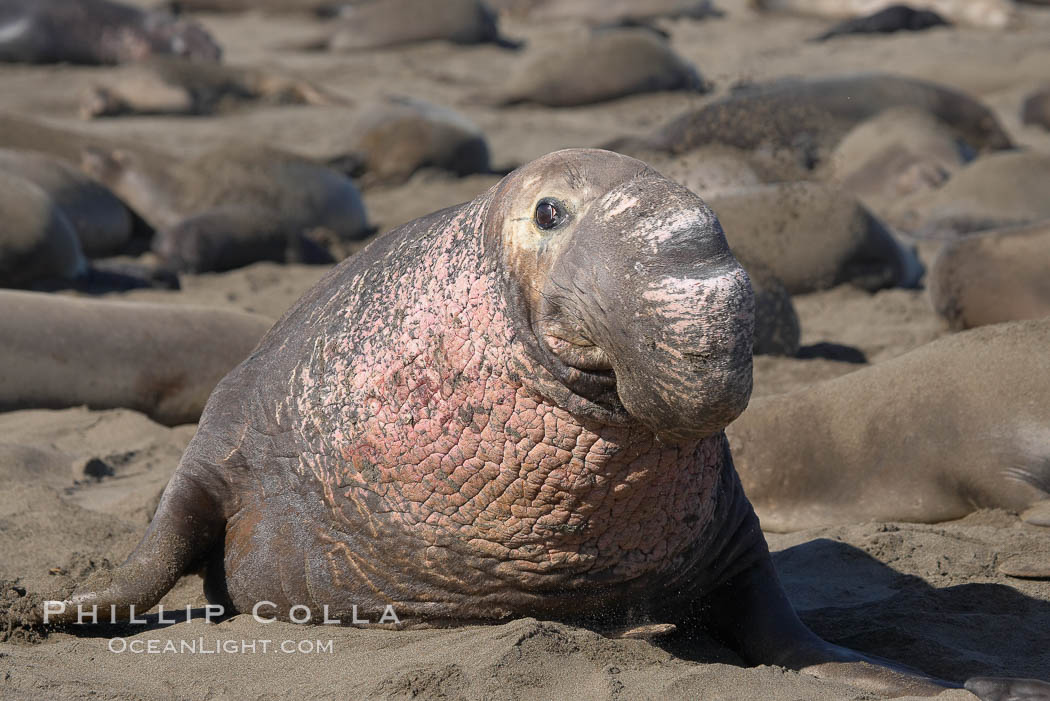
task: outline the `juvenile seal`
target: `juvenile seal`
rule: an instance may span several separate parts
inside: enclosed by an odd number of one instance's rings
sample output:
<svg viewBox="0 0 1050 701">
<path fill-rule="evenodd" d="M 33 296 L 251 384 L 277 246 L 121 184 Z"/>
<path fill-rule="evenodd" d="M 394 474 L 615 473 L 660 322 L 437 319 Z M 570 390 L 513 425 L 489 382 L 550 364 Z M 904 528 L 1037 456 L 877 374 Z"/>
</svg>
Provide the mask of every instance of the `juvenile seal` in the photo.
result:
<svg viewBox="0 0 1050 701">
<path fill-rule="evenodd" d="M 892 108 L 909 107 L 926 111 L 976 151 L 1007 149 L 1013 144 L 988 107 L 962 93 L 927 81 L 876 73 L 809 79 L 787 79 L 740 88 L 726 97 L 699 108 L 687 110 L 643 139 L 619 139 L 609 148 L 635 153 L 659 153 L 682 154 L 703 146 L 722 145 L 752 151 L 764 148 L 788 153 L 803 166 L 811 168 L 823 161 L 844 135 L 860 123 Z"/>
<path fill-rule="evenodd" d="M 901 200 L 894 208 L 893 217 L 900 227 L 920 237 L 952 239 L 962 234 L 1036 222 L 1050 217 L 1050 199 L 1047 195 L 1047 184 L 1050 180 L 1050 155 L 1032 151 L 1018 150 L 981 156 L 960 170 L 940 188 L 928 195 L 920 194 Z"/>
<path fill-rule="evenodd" d="M 1005 29 L 1016 20 L 1016 10 L 1010 0 L 909 0 L 908 5 L 917 10 L 930 10 L 954 24 L 991 29 Z M 832 18 L 855 18 L 871 14 L 896 4 L 894 0 L 749 0 L 754 8 L 764 11 L 775 11 Z"/>
<path fill-rule="evenodd" d="M 61 159 L 37 152 L 6 149 L 0 149 L 0 171 L 11 173 L 31 182 L 44 190 L 73 227 L 84 253 L 90 257 L 117 253 L 131 237 L 133 222 L 127 208 L 107 189 Z"/>
<path fill-rule="evenodd" d="M 852 193 L 882 216 L 893 211 L 902 199 L 922 193 L 927 195 L 941 186 L 975 156 L 975 151 L 927 111 L 910 107 L 889 109 L 858 125 L 844 136 L 819 170 L 820 177 Z"/>
<path fill-rule="evenodd" d="M 57 204 L 38 186 L 27 180 L 0 169 L 0 210 L 4 218 L 0 225 L 0 287 L 23 287 L 42 279 L 72 279 L 87 271 L 87 265 L 73 227 Z"/>
<path fill-rule="evenodd" d="M 324 37 L 309 42 L 299 48 L 310 50 L 351 51 L 392 47 L 429 41 L 442 40 L 457 44 L 471 44 L 494 43 L 515 49 L 518 44 L 502 37 L 499 32 L 497 14 L 481 0 L 444 0 L 439 3 L 428 0 L 383 0 L 364 4 L 347 6 L 333 22 L 335 27 L 327 31 Z"/>
<path fill-rule="evenodd" d="M 1020 510 L 1050 496 L 1050 444 L 1045 440 L 1050 422 L 1050 354 L 1050 319 L 994 325 L 948 336 L 893 359 L 791 393 L 754 399 L 745 414 L 727 429 L 742 481 L 767 530 L 787 531 L 866 520 L 932 522 L 958 519 L 981 507 Z"/>
<path fill-rule="evenodd" d="M 956 329 L 962 329 L 1014 320 L 1035 319 L 1050 316 L 1050 223 L 1044 223 L 968 236 L 944 245 L 931 267 L 927 285 L 934 309 Z"/>
<path fill-rule="evenodd" d="M 159 422 L 172 425 L 197 421 L 214 384 L 249 354 L 271 323 L 258 315 L 196 306 L 81 299 L 44 293 L 1 291 L 0 296 L 0 361 L 6 368 L 17 368 L 17 372 L 4 372 L 0 384 L 0 411 L 36 408 L 64 408 L 85 405 L 95 409 L 130 408 L 147 414 Z"/>
<path fill-rule="evenodd" d="M 761 185 L 713 194 L 706 200 L 722 222 L 731 247 L 742 260 L 761 265 L 782 281 L 789 294 L 799 294 L 828 288 L 849 282 L 870 292 L 886 287 L 915 285 L 921 276 L 921 265 L 913 252 L 904 248 L 877 218 L 845 191 L 819 183 L 802 181 Z"/>
<path fill-rule="evenodd" d="M 366 109 L 352 127 L 345 155 L 328 162 L 333 167 L 360 177 L 365 184 L 402 182 L 422 167 L 440 168 L 461 176 L 491 171 L 489 144 L 482 130 L 466 117 L 452 109 L 413 98 L 398 96 L 389 98 Z"/>
<path fill-rule="evenodd" d="M 87 149 L 84 153 L 83 169 L 115 192 L 157 232 L 152 247 L 177 269 L 194 272 L 229 269 L 261 260 L 319 262 L 328 259 L 320 247 L 321 240 L 354 241 L 370 234 L 360 193 L 350 180 L 338 172 L 314 162 L 273 149 L 258 146 L 232 145 L 183 161 L 145 151 Z"/>
<path fill-rule="evenodd" d="M 950 26 L 949 22 L 932 10 L 915 9 L 909 5 L 895 4 L 869 15 L 846 20 L 837 24 L 827 31 L 811 40 L 817 42 L 826 41 L 832 38 L 856 34 L 884 34 L 902 31 L 920 31 L 939 26 Z"/>
<path fill-rule="evenodd" d="M 167 57 L 154 57 L 131 66 L 121 75 L 105 83 L 91 86 L 81 98 L 81 117 L 90 118 L 136 114 L 206 115 L 229 110 L 246 103 L 327 105 L 346 104 L 345 100 L 308 81 L 273 70 L 193 61 Z"/>
<path fill-rule="evenodd" d="M 938 684 L 821 640 L 799 621 L 780 587 L 761 531 L 733 470 L 722 428 L 746 406 L 751 384 L 752 297 L 746 275 L 732 256 L 713 214 L 697 196 L 633 159 L 590 149 L 551 153 L 516 171 L 474 201 L 430 215 L 393 231 L 331 271 L 278 322 L 249 358 L 220 383 L 143 539 L 125 564 L 82 585 L 51 620 L 76 620 L 76 606 L 98 605 L 123 617 L 154 605 L 192 563 L 208 562 L 206 590 L 212 598 L 247 612 L 264 600 L 268 614 L 335 618 L 349 622 L 352 607 L 380 612 L 390 605 L 404 626 L 496 621 L 522 615 L 615 623 L 628 612 L 686 628 L 705 624 L 749 661 L 822 671 L 891 691 L 937 693 Z"/>
<path fill-rule="evenodd" d="M 108 0 L 5 0 L 0 5 L 0 61 L 31 63 L 45 63 L 116 64 L 140 60 L 154 54 L 171 54 L 193 59 L 217 61 L 221 58 L 221 48 L 202 26 L 193 21 L 177 18 L 168 12 L 143 10 Z"/>
<path fill-rule="evenodd" d="M 617 28 L 595 31 L 585 40 L 571 43 L 543 52 L 525 56 L 506 84 L 492 100 L 498 104 L 529 102 L 554 107 L 564 107 L 591 104 L 634 94 L 657 91 L 688 90 L 703 92 L 709 88 L 692 65 L 677 54 L 663 38 L 648 29 L 640 28 Z"/>
</svg>

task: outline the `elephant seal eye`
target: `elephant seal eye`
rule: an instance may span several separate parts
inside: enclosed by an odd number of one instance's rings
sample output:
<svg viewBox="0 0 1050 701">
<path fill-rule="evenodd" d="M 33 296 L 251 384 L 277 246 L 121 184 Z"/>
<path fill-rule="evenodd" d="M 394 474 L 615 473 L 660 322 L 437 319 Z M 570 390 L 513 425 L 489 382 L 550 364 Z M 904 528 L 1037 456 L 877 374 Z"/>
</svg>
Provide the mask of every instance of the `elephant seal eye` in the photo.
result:
<svg viewBox="0 0 1050 701">
<path fill-rule="evenodd" d="M 562 214 L 557 205 L 549 200 L 542 200 L 537 205 L 534 216 L 534 220 L 539 228 L 546 230 L 556 227 L 560 222 L 562 218 Z"/>
</svg>

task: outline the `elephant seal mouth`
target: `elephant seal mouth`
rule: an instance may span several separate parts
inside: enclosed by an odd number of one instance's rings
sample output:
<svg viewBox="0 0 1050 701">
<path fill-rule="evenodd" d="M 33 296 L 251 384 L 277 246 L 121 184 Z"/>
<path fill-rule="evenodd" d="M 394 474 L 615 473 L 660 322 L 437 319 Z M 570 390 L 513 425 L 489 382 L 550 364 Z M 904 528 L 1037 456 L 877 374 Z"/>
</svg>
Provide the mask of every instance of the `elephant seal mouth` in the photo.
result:
<svg viewBox="0 0 1050 701">
<path fill-rule="evenodd" d="M 554 324 L 545 329 L 543 339 L 549 350 L 565 364 L 579 370 L 602 374 L 613 372 L 613 364 L 604 350 L 581 334 Z"/>
<path fill-rule="evenodd" d="M 626 417 L 627 413 L 617 392 L 617 380 L 611 360 L 604 350 L 584 336 L 580 331 L 557 321 L 547 320 L 537 323 L 536 336 L 547 357 L 547 366 L 558 380 L 574 392 L 586 398 L 615 415 Z"/>
</svg>

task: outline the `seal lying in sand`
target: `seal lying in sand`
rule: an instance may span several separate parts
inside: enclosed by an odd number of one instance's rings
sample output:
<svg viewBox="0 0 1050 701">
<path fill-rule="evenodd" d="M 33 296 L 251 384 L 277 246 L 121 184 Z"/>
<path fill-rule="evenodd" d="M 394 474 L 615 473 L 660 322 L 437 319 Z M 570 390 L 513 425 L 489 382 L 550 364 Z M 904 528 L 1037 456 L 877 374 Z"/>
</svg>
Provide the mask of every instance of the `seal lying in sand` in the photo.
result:
<svg viewBox="0 0 1050 701">
<path fill-rule="evenodd" d="M 492 101 L 500 105 L 527 102 L 557 107 L 591 104 L 639 93 L 677 90 L 706 91 L 708 87 L 691 64 L 673 51 L 668 42 L 652 31 L 642 28 L 617 28 L 595 31 L 584 41 L 567 43 L 549 51 L 527 56 Z"/>
<path fill-rule="evenodd" d="M 393 231 L 333 270 L 284 315 L 247 360 L 220 383 L 140 545 L 123 565 L 82 585 L 53 620 L 76 620 L 76 606 L 98 606 L 121 617 L 152 607 L 194 563 L 207 561 L 207 595 L 248 612 L 262 601 L 268 616 L 349 619 L 352 612 L 394 610 L 403 625 L 448 625 L 538 616 L 612 624 L 633 614 L 651 621 L 710 627 L 747 660 L 831 674 L 886 691 L 937 693 L 938 685 L 819 639 L 801 623 L 780 587 L 760 526 L 734 472 L 723 428 L 745 409 L 751 389 L 752 296 L 746 275 L 732 256 L 714 215 L 698 197 L 635 160 L 603 151 L 571 150 L 550 154 L 516 171 L 474 201 L 430 215 Z"/>
<path fill-rule="evenodd" d="M 594 25 L 610 25 L 648 22 L 660 18 L 680 18 L 701 19 L 722 16 L 711 0 L 524 0 L 520 5 L 528 4 L 517 12 L 511 9 L 511 13 L 527 15 L 529 19 L 542 21 L 571 19 Z"/>
<path fill-rule="evenodd" d="M 249 353 L 271 324 L 268 319 L 247 313 L 183 305 L 88 300 L 42 293 L 2 291 L 0 295 L 0 364 L 19 371 L 4 373 L 0 386 L 0 411 L 34 408 L 62 408 L 85 405 L 98 409 L 130 408 L 147 414 L 159 422 L 171 425 L 196 421 L 216 383 Z"/>
<path fill-rule="evenodd" d="M 883 74 L 863 74 L 810 79 L 787 79 L 742 88 L 726 97 L 699 108 L 688 110 L 643 139 L 628 138 L 617 140 L 609 148 L 630 153 L 684 153 L 700 147 L 716 144 L 749 150 L 767 148 L 790 153 L 802 166 L 811 167 L 823 161 L 842 137 L 858 124 L 891 108 L 910 107 L 926 111 L 975 151 L 1011 148 L 1010 139 L 988 108 L 964 94 L 929 82 Z"/>
<path fill-rule="evenodd" d="M 347 7 L 340 14 L 340 19 L 334 21 L 335 28 L 327 32 L 325 37 L 294 48 L 309 50 L 349 51 L 390 47 L 436 40 L 443 40 L 458 44 L 496 43 L 513 49 L 519 45 L 502 37 L 499 33 L 496 13 L 480 0 L 444 0 L 437 2 L 430 0 L 384 0 Z"/>
<path fill-rule="evenodd" d="M 746 266 L 752 262 L 762 265 L 780 279 L 789 293 L 800 294 L 849 283 L 870 291 L 897 286 L 912 287 L 921 279 L 922 267 L 914 253 L 904 248 L 879 221 L 848 193 L 819 183 L 802 181 L 761 185 L 713 194 L 706 199 L 725 227 L 730 245 Z"/>
<path fill-rule="evenodd" d="M 819 42 L 833 38 L 855 34 L 883 34 L 901 31 L 920 31 L 938 26 L 949 26 L 948 22 L 935 12 L 928 10 L 918 10 L 904 4 L 895 4 L 869 15 L 846 20 L 836 25 L 827 31 L 811 40 Z"/>
<path fill-rule="evenodd" d="M 344 100 L 307 81 L 271 70 L 189 61 L 167 57 L 155 57 L 132 66 L 127 72 L 113 80 L 91 87 L 82 98 L 80 112 L 83 118 L 140 114 L 204 115 L 223 111 L 247 102 L 264 102 L 272 104 L 299 104 L 322 105 L 347 104 Z"/>
<path fill-rule="evenodd" d="M 931 10 L 954 24 L 993 29 L 1007 28 L 1015 19 L 1015 9 L 1011 0 L 909 0 L 908 5 L 918 10 Z M 893 0 L 750 0 L 750 4 L 757 9 L 834 18 L 854 18 L 871 14 L 896 4 Z"/>
<path fill-rule="evenodd" d="M 934 309 L 957 329 L 1015 320 L 1034 319 L 1050 316 L 1050 223 L 1043 222 L 1035 225 L 965 237 L 957 241 L 946 244 L 938 254 L 932 266 L 927 284 Z"/>
<path fill-rule="evenodd" d="M 903 199 L 894 207 L 893 218 L 904 229 L 921 237 L 953 239 L 962 234 L 1036 222 L 1050 217 L 1050 199 L 1047 188 L 1050 177 L 1050 155 L 1039 152 L 1018 150 L 984 155 L 960 170 L 939 189 L 928 195 L 924 193 Z"/>
<path fill-rule="evenodd" d="M 887 110 L 860 124 L 843 137 L 820 169 L 821 177 L 856 195 L 876 212 L 883 215 L 894 210 L 902 199 L 922 193 L 927 197 L 974 157 L 973 152 L 939 121 L 926 111 L 908 107 Z"/>
<path fill-rule="evenodd" d="M 418 170 L 427 167 L 444 169 L 461 176 L 490 171 L 490 151 L 484 132 L 470 120 L 454 110 L 418 99 L 398 96 L 389 98 L 365 110 L 351 129 L 346 155 L 329 161 L 332 167 L 362 178 L 365 184 L 402 182 Z"/>
<path fill-rule="evenodd" d="M 193 59 L 216 61 L 221 58 L 221 49 L 205 29 L 195 22 L 178 18 L 166 12 L 144 10 L 108 0 L 4 0 L 0 5 L 0 61 L 35 63 L 65 62 L 87 64 L 116 64 L 140 60 L 154 54 L 172 54 Z"/>
<path fill-rule="evenodd" d="M 133 224 L 131 216 L 127 209 L 111 192 L 64 161 L 41 153 L 0 148 L 0 170 L 16 175 L 33 183 L 45 191 L 73 227 L 84 253 L 90 257 L 116 253 L 130 239 Z"/>
<path fill-rule="evenodd" d="M 745 414 L 728 429 L 741 479 L 767 530 L 788 531 L 866 520 L 932 522 L 958 519 L 982 507 L 1021 510 L 1050 496 L 1050 445 L 1045 441 L 1050 420 L 1050 319 L 988 326 L 946 337 L 891 360 L 790 393 L 754 399 Z"/>
<path fill-rule="evenodd" d="M 0 169 L 0 210 L 3 214 L 3 220 L 0 224 L 0 287 L 22 287 L 39 280 L 54 279 L 69 280 L 86 273 L 87 267 L 75 230 L 54 200 L 36 184 Z"/>
<path fill-rule="evenodd" d="M 359 192 L 350 180 L 334 170 L 299 157 L 263 147 L 232 145 L 183 161 L 145 151 L 87 149 L 84 154 L 83 169 L 116 193 L 157 232 L 152 247 L 173 266 L 181 270 L 196 272 L 230 269 L 261 260 L 323 262 L 330 259 L 319 244 L 328 237 L 340 241 L 355 241 L 370 233 Z"/>
</svg>

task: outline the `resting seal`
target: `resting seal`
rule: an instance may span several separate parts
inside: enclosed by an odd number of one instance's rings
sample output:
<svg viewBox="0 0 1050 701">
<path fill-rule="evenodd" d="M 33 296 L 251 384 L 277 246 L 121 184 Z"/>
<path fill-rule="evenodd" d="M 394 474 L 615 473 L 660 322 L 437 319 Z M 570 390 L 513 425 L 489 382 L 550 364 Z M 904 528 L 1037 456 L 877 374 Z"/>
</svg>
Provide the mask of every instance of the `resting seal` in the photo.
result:
<svg viewBox="0 0 1050 701">
<path fill-rule="evenodd" d="M 614 624 L 635 614 L 655 622 L 708 626 L 750 662 L 810 668 L 841 661 L 831 672 L 886 690 L 936 693 L 937 683 L 898 671 L 818 638 L 801 623 L 782 591 L 756 518 L 734 471 L 723 428 L 745 409 L 751 389 L 752 294 L 746 275 L 730 251 L 716 218 L 697 196 L 635 160 L 603 151 L 574 149 L 550 154 L 515 171 L 477 199 L 403 225 L 337 267 L 285 314 L 246 361 L 220 383 L 143 539 L 126 563 L 79 588 L 67 604 L 115 606 L 119 616 L 151 607 L 195 561 L 208 560 L 207 593 L 245 612 L 264 600 L 283 618 L 299 605 L 349 621 L 353 606 L 378 612 L 391 605 L 404 625 L 461 624 L 530 615 Z"/>
<path fill-rule="evenodd" d="M 221 49 L 211 36 L 196 22 L 180 19 L 167 12 L 143 10 L 108 0 L 5 0 L 0 5 L 0 61 L 31 63 L 45 63 L 116 64 L 140 60 L 154 54 L 171 54 L 194 59 L 217 61 L 221 56 Z"/>
<path fill-rule="evenodd" d="M 273 70 L 233 66 L 168 57 L 155 57 L 134 65 L 116 79 L 90 87 L 81 98 L 80 113 L 83 118 L 90 118 L 136 114 L 203 115 L 226 111 L 248 102 L 263 102 L 271 104 L 299 104 L 322 105 L 347 104 L 344 100 L 305 80 Z"/>
<path fill-rule="evenodd" d="M 481 0 L 444 0 L 439 3 L 432 0 L 384 0 L 344 7 L 334 22 L 335 27 L 322 38 L 311 41 L 297 48 L 309 50 L 352 51 L 399 46 L 437 40 L 460 44 L 494 43 L 510 48 L 517 48 L 518 44 L 500 36 L 497 14 Z"/>
<path fill-rule="evenodd" d="M 0 382 L 0 411 L 36 408 L 64 408 L 85 405 L 97 409 L 130 408 L 147 414 L 159 422 L 171 425 L 197 421 L 213 386 L 232 368 L 246 357 L 270 324 L 267 319 L 253 314 L 185 305 L 90 300 L 43 293 L 0 291 L 0 364 L 19 371 L 4 373 Z"/>
<path fill-rule="evenodd" d="M 767 530 L 788 531 L 866 520 L 932 522 L 958 519 L 979 508 L 1001 508 L 1019 511 L 1050 496 L 1050 446 L 1045 439 L 1050 420 L 1050 355 L 1050 319 L 988 326 L 946 337 L 888 361 L 790 393 L 755 399 L 741 418 L 727 429 L 742 480 Z"/>
<path fill-rule="evenodd" d="M 945 244 L 933 262 L 927 284 L 934 309 L 954 328 L 961 329 L 1015 320 L 1034 319 L 1050 316 L 1050 223 L 1044 221 L 1038 224 L 969 236 Z"/>
<path fill-rule="evenodd" d="M 823 161 L 845 135 L 858 124 L 892 108 L 909 107 L 927 112 L 974 151 L 1007 149 L 1013 145 L 991 110 L 976 100 L 958 91 L 926 81 L 876 73 L 804 79 L 787 79 L 742 87 L 725 97 L 698 108 L 687 110 L 642 139 L 622 138 L 609 145 L 611 149 L 629 153 L 659 153 L 682 154 L 704 146 L 718 145 L 753 151 L 769 149 L 790 154 L 800 165 L 811 168 Z"/>
<path fill-rule="evenodd" d="M 332 238 L 337 242 L 359 240 L 370 233 L 360 193 L 348 177 L 317 163 L 273 149 L 234 144 L 182 161 L 143 149 L 84 149 L 83 169 L 111 189 L 156 231 L 152 246 L 174 269 L 190 272 L 225 270 L 264 260 L 276 261 L 327 262 L 331 260 L 319 241 Z"/>
<path fill-rule="evenodd" d="M 11 173 L 33 183 L 46 192 L 72 225 L 85 255 L 92 257 L 118 253 L 132 235 L 133 220 L 126 207 L 107 189 L 61 159 L 38 152 L 0 148 L 0 171 Z"/>
<path fill-rule="evenodd" d="M 71 280 L 84 274 L 88 267 L 73 226 L 54 200 L 36 184 L 0 169 L 0 210 L 3 214 L 3 222 L 0 228 L 0 287 L 24 287 L 40 280 Z"/>
<path fill-rule="evenodd" d="M 673 50 L 667 41 L 653 31 L 643 28 L 612 28 L 593 32 L 585 40 L 567 43 L 544 52 L 526 56 L 494 100 L 498 104 L 533 103 L 554 107 L 564 107 L 591 104 L 640 93 L 679 90 L 703 92 L 709 89 L 695 68 Z"/>
</svg>

